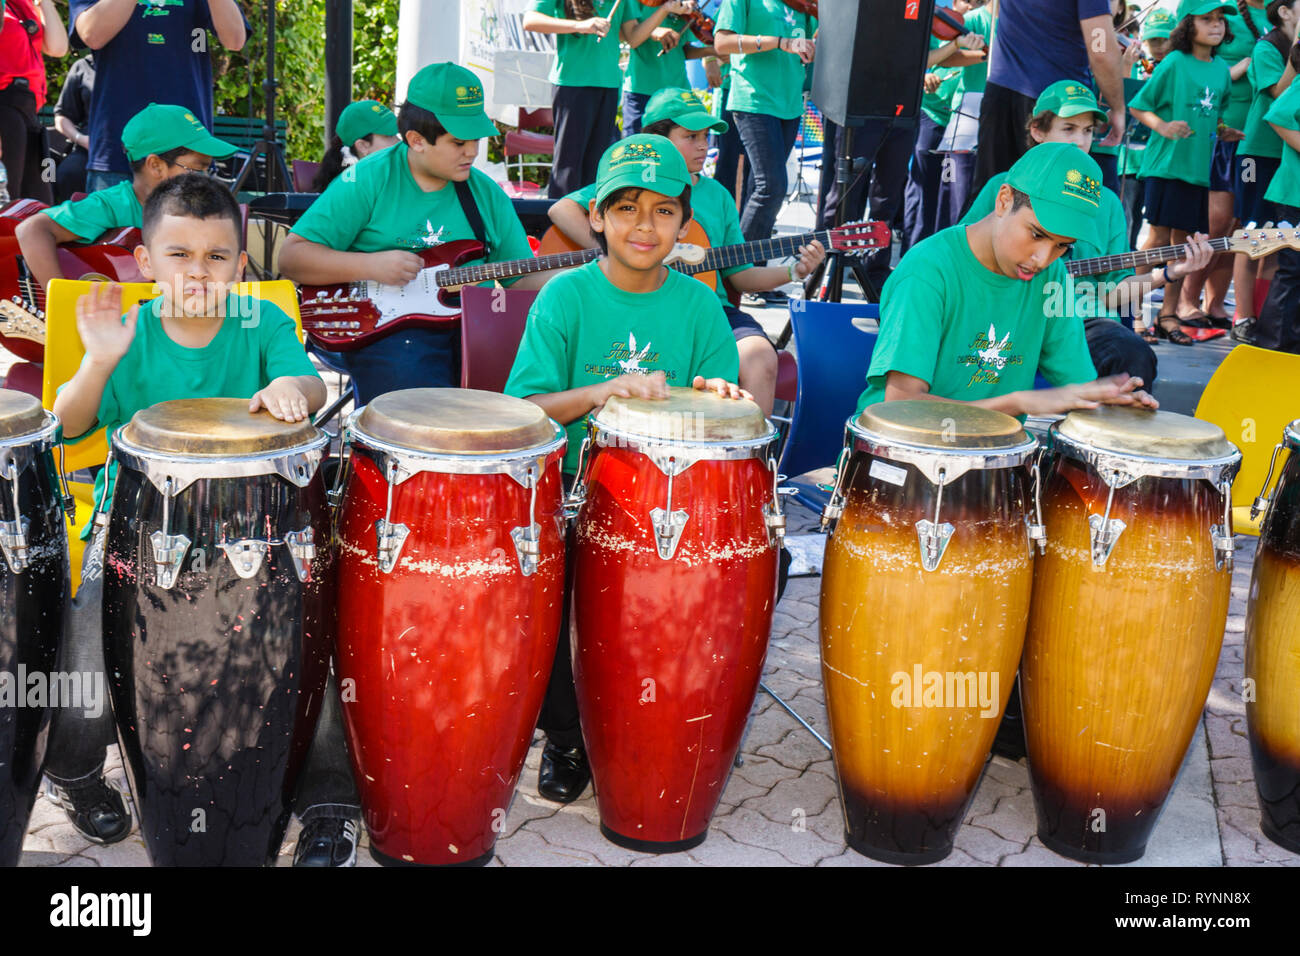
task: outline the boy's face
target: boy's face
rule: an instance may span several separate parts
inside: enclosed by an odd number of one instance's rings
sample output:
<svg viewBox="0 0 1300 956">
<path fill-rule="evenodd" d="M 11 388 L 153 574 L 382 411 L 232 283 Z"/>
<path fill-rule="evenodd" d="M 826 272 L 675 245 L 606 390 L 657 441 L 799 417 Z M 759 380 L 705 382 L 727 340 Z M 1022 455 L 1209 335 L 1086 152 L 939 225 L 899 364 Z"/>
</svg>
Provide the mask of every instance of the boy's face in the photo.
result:
<svg viewBox="0 0 1300 956">
<path fill-rule="evenodd" d="M 678 148 L 691 174 L 699 174 L 703 168 L 708 151 L 709 130 L 692 131 L 675 123 L 669 132 L 668 137 L 673 144 Z"/>
<path fill-rule="evenodd" d="M 147 177 L 155 186 L 172 178 L 191 172 L 207 174 L 213 161 L 211 156 L 190 151 L 182 153 L 169 163 L 156 154 L 151 154 L 146 161 Z"/>
<path fill-rule="evenodd" d="M 1166 37 L 1161 38 L 1152 38 L 1145 41 L 1144 42 L 1152 59 L 1157 62 L 1163 60 L 1170 50 L 1170 39 Z"/>
<path fill-rule="evenodd" d="M 155 225 L 147 243 L 138 247 L 135 254 L 143 276 L 161 287 L 167 314 L 174 316 L 216 316 L 221 314 L 229 287 L 242 278 L 247 259 L 240 247 L 240 237 L 233 223 L 226 217 L 200 218 L 163 214 Z"/>
<path fill-rule="evenodd" d="M 1217 47 L 1224 39 L 1226 28 L 1226 23 L 1222 10 L 1214 10 L 1210 14 L 1194 16 L 1194 42 Z"/>
<path fill-rule="evenodd" d="M 1033 215 L 1032 204 L 1023 205 L 1019 210 L 1012 211 L 1013 199 L 1010 187 L 1004 184 L 999 190 L 995 207 L 996 221 L 993 236 L 993 252 L 1000 271 L 1006 277 L 1029 281 L 1072 247 L 1075 239 L 1046 232 Z"/>
<path fill-rule="evenodd" d="M 1031 136 L 1039 143 L 1067 143 L 1077 146 L 1085 152 L 1090 152 L 1093 143 L 1096 114 L 1087 113 L 1069 117 L 1053 116 L 1051 125 L 1045 133 L 1037 126 L 1031 127 Z"/>
<path fill-rule="evenodd" d="M 479 148 L 479 140 L 458 140 L 448 133 L 444 133 L 432 144 L 417 132 L 407 131 L 406 140 L 409 147 L 411 160 L 418 170 L 428 176 L 448 181 L 461 182 L 468 180 Z"/>
<path fill-rule="evenodd" d="M 609 254 L 627 268 L 639 271 L 657 270 L 679 240 L 685 238 L 688 222 L 683 220 L 683 209 L 679 199 L 645 189 L 622 195 L 610 205 L 602 216 L 593 203 L 590 213 L 590 223 L 593 230 L 604 234 Z"/>
</svg>

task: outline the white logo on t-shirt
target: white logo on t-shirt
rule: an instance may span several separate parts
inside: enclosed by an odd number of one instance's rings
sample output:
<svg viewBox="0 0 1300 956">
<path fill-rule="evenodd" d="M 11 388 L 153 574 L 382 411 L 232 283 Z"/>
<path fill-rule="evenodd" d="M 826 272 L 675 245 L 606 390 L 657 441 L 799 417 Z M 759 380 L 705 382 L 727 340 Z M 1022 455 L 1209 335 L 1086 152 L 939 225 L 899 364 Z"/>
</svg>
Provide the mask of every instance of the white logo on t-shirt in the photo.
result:
<svg viewBox="0 0 1300 956">
<path fill-rule="evenodd" d="M 1000 370 L 1005 367 L 1008 359 L 1000 353 L 1008 347 L 1011 337 L 1010 332 L 999 341 L 994 325 L 990 324 L 988 335 L 988 348 L 976 350 L 982 365 Z"/>
<path fill-rule="evenodd" d="M 628 350 L 631 354 L 628 360 L 618 360 L 623 373 L 645 373 L 649 370 L 641 368 L 640 362 L 650 353 L 651 343 L 647 342 L 645 346 L 638 351 L 634 334 L 630 332 L 628 342 Z"/>
</svg>

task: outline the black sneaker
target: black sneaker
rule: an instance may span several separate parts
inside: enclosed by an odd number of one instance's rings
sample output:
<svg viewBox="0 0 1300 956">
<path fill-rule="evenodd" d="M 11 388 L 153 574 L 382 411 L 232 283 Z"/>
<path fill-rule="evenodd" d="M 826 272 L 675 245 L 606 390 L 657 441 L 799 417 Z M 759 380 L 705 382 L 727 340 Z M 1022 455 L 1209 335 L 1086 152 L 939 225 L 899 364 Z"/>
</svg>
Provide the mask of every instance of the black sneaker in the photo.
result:
<svg viewBox="0 0 1300 956">
<path fill-rule="evenodd" d="M 81 835 L 93 843 L 107 845 L 121 841 L 129 834 L 131 827 L 131 816 L 121 792 L 100 774 L 89 782 L 72 787 L 65 787 L 47 778 L 47 795 L 51 801 L 65 810 L 70 821 Z"/>
<path fill-rule="evenodd" d="M 1244 344 L 1255 345 L 1254 332 L 1255 318 L 1244 318 L 1236 323 L 1231 330 L 1230 334 L 1233 339 Z"/>
<path fill-rule="evenodd" d="M 561 748 L 548 741 L 544 748 L 540 763 L 538 789 L 539 795 L 546 799 L 563 804 L 571 803 L 581 796 L 591 779 L 590 767 L 584 749 L 580 747 Z"/>
<path fill-rule="evenodd" d="M 328 818 L 317 818 L 304 825 L 297 842 L 293 863 L 294 867 L 351 867 L 356 864 L 358 823 L 350 819 Z"/>
</svg>

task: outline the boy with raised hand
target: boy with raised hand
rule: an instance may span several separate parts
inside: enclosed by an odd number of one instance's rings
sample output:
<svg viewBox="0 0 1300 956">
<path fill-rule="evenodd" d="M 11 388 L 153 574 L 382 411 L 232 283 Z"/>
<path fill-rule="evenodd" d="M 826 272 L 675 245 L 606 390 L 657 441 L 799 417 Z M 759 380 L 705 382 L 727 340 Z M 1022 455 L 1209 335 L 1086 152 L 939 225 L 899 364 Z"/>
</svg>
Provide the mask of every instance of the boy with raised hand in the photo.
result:
<svg viewBox="0 0 1300 956">
<path fill-rule="evenodd" d="M 882 400 L 940 398 L 968 402 L 1016 416 L 1055 414 L 1102 404 L 1158 405 L 1141 387 L 1144 381 L 1124 374 L 1098 379 L 1089 354 L 1082 322 L 1066 310 L 1048 307 L 1054 301 L 1050 283 L 1065 287 L 1066 271 L 1059 259 L 1078 239 L 1097 244 L 1097 217 L 1102 201 L 1101 168 L 1076 145 L 1046 142 L 1030 150 L 1012 168 L 998 191 L 993 211 L 976 222 L 943 230 L 909 250 L 882 293 L 880 333 L 857 410 Z M 1040 371 L 1055 388 L 1034 390 L 1035 371 Z"/>
<path fill-rule="evenodd" d="M 677 147 L 662 135 L 636 134 L 609 147 L 600 159 L 590 225 L 607 255 L 552 279 L 536 299 L 504 393 L 533 401 L 568 430 L 569 444 L 563 468 L 567 484 L 575 475 L 585 419 L 613 396 L 666 399 L 669 385 L 689 385 L 734 398 L 751 397 L 734 384 L 740 367 L 736 344 L 716 295 L 706 285 L 662 265 L 675 244 L 683 237 L 691 215 L 691 176 Z M 542 755 L 538 789 L 542 797 L 566 804 L 579 797 L 590 778 L 572 677 L 569 641 L 561 638 L 538 725 L 549 739 Z M 568 602 L 566 598 L 560 635 L 568 634 Z"/>
<path fill-rule="evenodd" d="M 237 148 L 211 135 L 195 115 L 183 106 L 150 104 L 129 120 L 122 133 L 122 142 L 131 166 L 132 179 L 44 211 L 21 222 L 15 233 L 25 260 L 39 286 L 46 289 L 51 278 L 64 278 L 58 261 L 57 246 L 64 243 L 93 240 L 108 230 L 142 226 L 143 204 L 160 184 L 188 172 L 206 172 L 214 159 L 231 156 Z"/>
<path fill-rule="evenodd" d="M 263 409 L 283 421 L 303 421 L 325 403 L 326 389 L 297 338 L 293 320 L 274 304 L 230 292 L 246 267 L 240 211 L 231 193 L 207 175 L 188 173 L 163 182 L 148 198 L 142 216 L 143 243 L 134 253 L 143 275 L 161 287 L 161 296 L 123 312 L 120 286 L 97 285 L 77 302 L 77 326 L 86 354 L 75 376 L 61 388 L 53 408 L 62 423 L 66 442 L 76 442 L 102 425 L 111 433 L 142 409 L 167 400 L 208 397 L 248 397 L 250 415 Z M 103 779 L 104 748 L 115 740 L 111 712 L 90 720 L 80 708 L 60 708 L 53 724 L 46 767 L 53 798 L 64 807 L 77 829 L 93 843 L 114 843 L 128 834 L 131 820 L 119 793 Z M 83 575 L 62 652 L 70 671 L 103 670 L 99 617 L 103 537 L 102 530 L 86 551 Z M 105 467 L 96 478 L 96 499 L 102 509 L 110 499 L 113 477 Z"/>
</svg>

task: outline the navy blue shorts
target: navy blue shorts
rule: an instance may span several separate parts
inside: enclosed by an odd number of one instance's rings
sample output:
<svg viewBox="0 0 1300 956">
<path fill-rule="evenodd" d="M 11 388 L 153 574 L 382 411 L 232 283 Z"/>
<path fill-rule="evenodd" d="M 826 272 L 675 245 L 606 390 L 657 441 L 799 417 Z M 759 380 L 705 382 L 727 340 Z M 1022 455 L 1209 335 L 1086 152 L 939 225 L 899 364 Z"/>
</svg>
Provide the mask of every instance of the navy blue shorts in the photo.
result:
<svg viewBox="0 0 1300 956">
<path fill-rule="evenodd" d="M 1180 180 L 1157 177 L 1148 177 L 1144 180 L 1145 186 L 1144 206 L 1146 218 L 1151 225 L 1174 229 L 1187 233 L 1208 232 L 1208 208 L 1209 188 L 1193 185 Z"/>
<path fill-rule="evenodd" d="M 1238 217 L 1244 225 L 1253 222 L 1259 225 L 1269 222 L 1278 222 L 1276 205 L 1263 197 L 1280 166 L 1280 159 L 1256 156 L 1241 156 L 1238 164 L 1242 173 L 1237 184 L 1240 200 L 1240 210 Z"/>
<path fill-rule="evenodd" d="M 753 336 L 760 336 L 769 341 L 767 334 L 753 317 L 739 309 L 728 304 L 724 308 L 736 341 Z"/>
<path fill-rule="evenodd" d="M 1236 193 L 1235 186 L 1238 179 L 1235 158 L 1239 142 L 1226 142 L 1220 139 L 1216 139 L 1212 159 L 1209 187 L 1210 191 L 1219 191 Z"/>
</svg>

